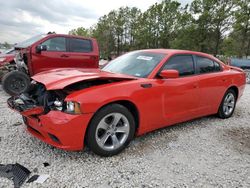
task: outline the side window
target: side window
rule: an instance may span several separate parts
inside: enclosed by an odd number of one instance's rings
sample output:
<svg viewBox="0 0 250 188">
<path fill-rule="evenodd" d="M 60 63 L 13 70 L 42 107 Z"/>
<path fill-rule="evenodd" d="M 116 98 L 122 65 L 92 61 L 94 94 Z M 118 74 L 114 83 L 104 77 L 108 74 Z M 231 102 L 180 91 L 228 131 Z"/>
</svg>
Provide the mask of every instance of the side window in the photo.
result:
<svg viewBox="0 0 250 188">
<path fill-rule="evenodd" d="M 184 76 L 193 75 L 195 72 L 193 59 L 191 55 L 178 55 L 173 57 L 165 64 L 164 69 L 173 69 L 179 71 L 179 75 L 182 76 Z"/>
<path fill-rule="evenodd" d="M 92 44 L 91 40 L 83 39 L 71 38 L 70 41 L 70 51 L 73 52 L 91 52 L 92 50 Z"/>
<path fill-rule="evenodd" d="M 66 38 L 62 37 L 57 37 L 49 39 L 42 43 L 42 45 L 46 45 L 47 47 L 47 51 L 66 51 Z"/>
<path fill-rule="evenodd" d="M 221 71 L 221 67 L 220 64 L 214 61 L 215 71 L 217 72 Z"/>
<path fill-rule="evenodd" d="M 207 58 L 198 56 L 196 57 L 197 61 L 197 65 L 198 73 L 202 73 L 201 74 L 205 73 L 216 72 L 220 71 L 220 65 L 218 63 L 211 60 Z"/>
</svg>

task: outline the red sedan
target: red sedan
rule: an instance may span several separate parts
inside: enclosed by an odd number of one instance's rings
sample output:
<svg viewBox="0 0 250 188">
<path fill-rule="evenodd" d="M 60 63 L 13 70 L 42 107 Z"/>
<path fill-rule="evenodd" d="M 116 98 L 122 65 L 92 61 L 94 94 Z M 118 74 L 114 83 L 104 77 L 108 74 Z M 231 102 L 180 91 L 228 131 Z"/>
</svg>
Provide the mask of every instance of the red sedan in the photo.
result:
<svg viewBox="0 0 250 188">
<path fill-rule="evenodd" d="M 245 87 L 246 75 L 241 69 L 225 65 L 213 56 L 199 52 L 176 50 L 152 49 L 130 52 L 112 61 L 101 70 L 93 69 L 58 69 L 37 74 L 33 78 L 32 85 L 29 91 L 18 96 L 8 99 L 9 106 L 22 114 L 28 131 L 36 137 L 47 143 L 59 148 L 67 150 L 82 150 L 86 144 L 95 154 L 105 156 L 112 156 L 122 151 L 135 136 L 141 135 L 153 130 L 207 115 L 216 114 L 221 118 L 228 118 L 232 116 L 236 103 L 242 95 Z"/>
</svg>

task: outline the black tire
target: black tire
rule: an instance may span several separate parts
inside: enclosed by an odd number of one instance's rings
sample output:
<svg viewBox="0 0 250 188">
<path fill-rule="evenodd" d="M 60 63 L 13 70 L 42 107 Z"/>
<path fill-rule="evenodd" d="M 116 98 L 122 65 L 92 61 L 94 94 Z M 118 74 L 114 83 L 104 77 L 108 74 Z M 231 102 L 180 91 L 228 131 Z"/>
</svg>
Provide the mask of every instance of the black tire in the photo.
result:
<svg viewBox="0 0 250 188">
<path fill-rule="evenodd" d="M 228 118 L 232 116 L 234 112 L 237 100 L 237 96 L 235 91 L 233 89 L 229 89 L 225 94 L 222 100 L 217 114 L 220 118 L 224 119 Z M 226 98 L 230 95 L 234 97 L 234 104 L 232 106 L 232 111 L 231 109 L 230 113 L 226 113 L 224 109 L 225 103 Z"/>
<path fill-rule="evenodd" d="M 91 151 L 92 151 L 96 154 L 105 157 L 112 156 L 117 154 L 124 150 L 127 145 L 128 147 L 128 145 L 133 138 L 135 133 L 135 121 L 133 116 L 129 110 L 125 107 L 119 104 L 112 104 L 107 106 L 106 106 L 101 109 L 95 114 L 90 123 L 87 132 L 86 137 L 87 145 Z M 129 131 L 127 135 L 128 135 L 125 142 L 117 148 L 112 150 L 106 151 L 108 150 L 103 149 L 98 143 L 96 135 L 98 130 L 97 129 L 100 122 L 106 117 L 110 115 L 111 114 L 121 114 L 128 120 L 129 126 Z M 109 136 L 113 143 L 113 141 L 111 137 L 113 136 Z M 115 133 L 113 134 L 117 134 L 119 133 Z"/>
<path fill-rule="evenodd" d="M 15 96 L 27 91 L 30 85 L 30 79 L 27 74 L 23 73 L 25 72 L 17 71 L 11 71 L 3 76 L 2 80 L 2 84 L 3 90 L 7 93 L 12 96 Z"/>
</svg>

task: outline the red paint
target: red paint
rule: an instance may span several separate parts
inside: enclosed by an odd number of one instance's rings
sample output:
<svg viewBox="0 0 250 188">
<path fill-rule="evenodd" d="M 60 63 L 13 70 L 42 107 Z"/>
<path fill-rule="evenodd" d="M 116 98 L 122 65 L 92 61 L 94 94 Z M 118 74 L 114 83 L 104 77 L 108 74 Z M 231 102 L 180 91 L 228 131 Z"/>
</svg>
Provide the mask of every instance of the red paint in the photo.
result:
<svg viewBox="0 0 250 188">
<path fill-rule="evenodd" d="M 0 61 L 0 66 L 4 66 L 6 64 L 14 61 L 15 54 L 2 54 L 1 53 L 0 58 L 4 58 L 4 61 Z"/>
<path fill-rule="evenodd" d="M 35 43 L 34 43 L 30 46 L 24 49 L 21 49 L 21 53 L 26 53 L 28 62 L 29 74 L 32 76 L 37 73 L 57 68 L 73 67 L 76 68 L 98 68 L 99 66 L 99 50 L 98 45 L 96 39 L 90 38 L 86 38 L 78 36 L 58 34 L 50 34 Z M 77 39 L 86 39 L 91 41 L 93 46 L 92 51 L 87 53 L 81 52 L 73 52 L 65 51 L 67 52 L 59 51 L 41 51 L 41 53 L 37 53 L 36 51 L 36 47 L 49 39 L 55 38 L 56 37 L 65 37 L 66 39 L 66 44 L 69 44 L 67 43 L 68 39 L 72 38 Z M 66 48 L 69 48 L 68 45 L 67 46 Z"/>
<path fill-rule="evenodd" d="M 175 70 L 165 70 L 161 71 L 160 75 L 161 77 L 166 79 L 173 78 L 178 78 L 179 76 L 179 72 Z"/>
<path fill-rule="evenodd" d="M 171 50 L 162 50 L 146 50 L 153 52 L 166 54 L 166 56 L 152 72 L 147 78 L 139 78 L 123 75 L 103 72 L 99 70 L 62 70 L 60 69 L 39 74 L 33 77 L 33 79 L 44 84 L 49 90 L 57 89 L 61 89 L 66 86 L 73 83 L 86 80 L 95 79 L 119 78 L 124 81 L 91 87 L 78 91 L 72 93 L 66 97 L 65 101 L 75 101 L 80 103 L 83 114 L 79 115 L 71 115 L 57 111 L 51 111 L 45 115 L 39 115 L 35 122 L 32 117 L 28 116 L 28 124 L 42 135 L 38 135 L 35 131 L 29 130 L 32 134 L 45 142 L 62 149 L 73 150 L 79 150 L 83 148 L 84 139 L 86 130 L 91 119 L 96 112 L 105 105 L 119 101 L 128 101 L 136 106 L 139 114 L 139 125 L 137 131 L 137 135 L 141 135 L 150 131 L 192 119 L 217 113 L 219 106 L 226 91 L 231 87 L 236 87 L 238 91 L 238 100 L 243 93 L 245 86 L 245 74 L 241 69 L 231 68 L 212 56 L 207 54 L 189 51 Z M 188 54 L 204 56 L 217 62 L 222 66 L 222 71 L 218 72 L 174 78 L 164 79 L 157 77 L 158 73 L 167 60 L 172 56 L 178 54 Z M 61 144 L 56 143 L 49 138 L 48 133 L 55 135 L 61 142 Z M 151 84 L 153 87 L 146 88 L 142 87 L 142 84 Z"/>
<path fill-rule="evenodd" d="M 108 78 L 128 80 L 134 79 L 138 78 L 127 75 L 110 73 L 102 71 L 99 69 L 77 69 L 69 68 L 65 69 L 56 69 L 49 71 L 44 72 L 35 75 L 31 78 L 45 85 L 47 90 L 49 90 L 62 89 L 68 85 L 85 80 L 83 81 L 98 79 L 108 79 Z M 46 76 L 43 75 L 47 74 L 46 75 Z"/>
</svg>

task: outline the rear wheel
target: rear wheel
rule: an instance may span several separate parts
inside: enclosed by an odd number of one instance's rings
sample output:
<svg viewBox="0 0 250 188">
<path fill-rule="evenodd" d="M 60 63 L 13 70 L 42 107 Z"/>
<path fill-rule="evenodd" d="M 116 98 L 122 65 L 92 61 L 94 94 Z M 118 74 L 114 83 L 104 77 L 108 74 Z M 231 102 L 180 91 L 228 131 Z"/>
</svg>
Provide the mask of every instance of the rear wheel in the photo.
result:
<svg viewBox="0 0 250 188">
<path fill-rule="evenodd" d="M 233 89 L 229 89 L 225 94 L 220 105 L 220 107 L 218 112 L 218 116 L 223 119 L 228 118 L 232 116 L 235 109 L 236 102 L 237 98 L 236 100 L 236 94 L 234 90 Z"/>
<path fill-rule="evenodd" d="M 87 134 L 87 143 L 90 149 L 95 153 L 102 156 L 111 156 L 120 153 L 130 142 L 134 136 L 135 130 L 135 122 L 133 116 L 128 109 L 121 105 L 117 104 L 113 104 L 105 107 L 98 111 L 92 120 L 89 126 Z"/>
<path fill-rule="evenodd" d="M 3 76 L 2 81 L 2 86 L 5 92 L 12 96 L 14 96 L 20 94 L 24 92 L 29 88 L 30 84 L 30 79 L 27 74 L 24 73 L 20 71 L 11 71 Z"/>
</svg>

